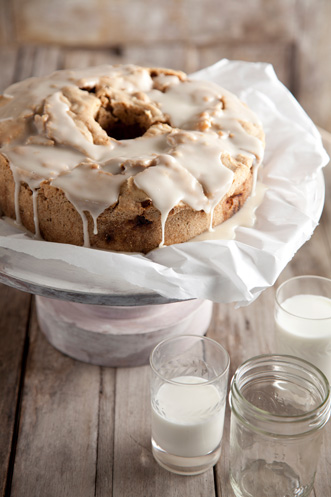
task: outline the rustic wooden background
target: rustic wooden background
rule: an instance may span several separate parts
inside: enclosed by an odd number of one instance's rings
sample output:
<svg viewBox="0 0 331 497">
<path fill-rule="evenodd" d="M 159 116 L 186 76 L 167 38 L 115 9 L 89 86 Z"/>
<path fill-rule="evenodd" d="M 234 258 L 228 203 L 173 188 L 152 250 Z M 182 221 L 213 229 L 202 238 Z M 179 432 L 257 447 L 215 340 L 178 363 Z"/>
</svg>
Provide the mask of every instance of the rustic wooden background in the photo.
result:
<svg viewBox="0 0 331 497">
<path fill-rule="evenodd" d="M 58 57 L 58 67 L 79 67 L 89 64 L 125 62 L 170 67 L 191 72 L 224 58 L 268 62 L 272 63 L 280 79 L 294 94 L 317 125 L 331 131 L 331 12 L 331 0 L 146 0 L 0 0 L 0 52 L 3 60 L 6 56 L 10 58 L 12 51 L 22 50 L 17 64 L 24 64 L 25 50 L 31 51 L 45 47 L 45 57 Z"/>
</svg>

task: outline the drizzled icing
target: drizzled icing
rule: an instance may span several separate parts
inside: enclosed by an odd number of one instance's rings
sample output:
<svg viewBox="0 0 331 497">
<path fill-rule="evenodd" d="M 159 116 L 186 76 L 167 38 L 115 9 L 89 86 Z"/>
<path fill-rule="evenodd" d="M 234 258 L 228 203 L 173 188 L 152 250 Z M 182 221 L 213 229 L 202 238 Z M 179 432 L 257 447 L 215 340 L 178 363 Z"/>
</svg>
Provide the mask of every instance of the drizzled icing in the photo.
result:
<svg viewBox="0 0 331 497">
<path fill-rule="evenodd" d="M 38 189 L 43 181 L 47 181 L 53 186 L 61 189 L 83 218 L 84 245 L 89 246 L 88 226 L 86 212 L 92 216 L 96 235 L 98 216 L 108 207 L 117 203 L 122 185 L 132 176 L 136 187 L 144 191 L 161 214 L 162 245 L 164 241 L 165 223 L 172 208 L 183 201 L 196 211 L 202 210 L 211 214 L 210 228 L 212 228 L 212 214 L 215 207 L 229 190 L 234 178 L 233 168 L 224 165 L 223 157 L 241 158 L 242 168 L 261 163 L 264 146 L 261 136 L 255 136 L 250 129 L 261 128 L 256 115 L 229 92 L 212 83 L 187 80 L 183 74 L 169 74 L 165 71 L 153 74 L 150 69 L 129 65 L 124 66 L 107 66 L 75 71 L 58 71 L 45 78 L 31 78 L 11 86 L 5 91 L 0 111 L 0 139 L 2 143 L 1 153 L 8 159 L 14 177 L 16 221 L 20 222 L 18 201 L 21 182 L 29 185 L 33 195 L 35 234 L 39 236 L 37 205 Z M 92 89 L 109 87 L 117 94 L 142 101 L 148 116 L 153 112 L 158 116 L 144 135 L 135 139 L 117 140 L 109 136 L 95 119 L 101 104 Z"/>
</svg>

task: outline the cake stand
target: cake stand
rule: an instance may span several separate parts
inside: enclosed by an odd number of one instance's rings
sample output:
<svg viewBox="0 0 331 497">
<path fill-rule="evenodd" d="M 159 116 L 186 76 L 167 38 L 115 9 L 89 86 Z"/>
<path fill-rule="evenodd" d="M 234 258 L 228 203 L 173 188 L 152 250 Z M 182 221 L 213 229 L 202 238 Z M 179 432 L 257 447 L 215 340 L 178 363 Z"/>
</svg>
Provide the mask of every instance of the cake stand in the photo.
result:
<svg viewBox="0 0 331 497">
<path fill-rule="evenodd" d="M 123 366 L 137 366 L 147 363 L 152 348 L 164 338 L 184 334 L 204 335 L 211 321 L 212 301 L 194 299 L 182 301 L 165 298 L 156 293 L 145 292 L 140 288 L 126 284 L 121 288 L 111 288 L 111 284 L 100 276 L 88 276 L 80 270 L 61 261 L 41 261 L 8 249 L 0 248 L 0 282 L 29 293 L 36 294 L 37 315 L 40 327 L 48 340 L 56 349 L 76 359 L 93 364 L 112 367 Z"/>
<path fill-rule="evenodd" d="M 101 274 L 89 273 L 62 260 L 45 260 L 14 250 L 0 247 L 0 281 L 17 289 L 37 295 L 36 299 L 38 320 L 42 330 L 51 344 L 62 352 L 76 359 L 103 366 L 134 366 L 146 364 L 152 348 L 164 338 L 184 334 L 202 335 L 206 333 L 212 317 L 212 302 L 208 300 L 198 300 L 194 298 L 186 300 L 178 300 L 165 297 L 155 292 L 145 290 L 126 281 L 115 286 L 107 277 Z M 323 210 L 325 191 L 323 174 L 320 170 L 316 179 L 316 188 L 311 191 L 309 202 L 317 222 Z M 287 254 L 288 259 L 282 262 L 282 268 L 294 254 Z"/>
</svg>

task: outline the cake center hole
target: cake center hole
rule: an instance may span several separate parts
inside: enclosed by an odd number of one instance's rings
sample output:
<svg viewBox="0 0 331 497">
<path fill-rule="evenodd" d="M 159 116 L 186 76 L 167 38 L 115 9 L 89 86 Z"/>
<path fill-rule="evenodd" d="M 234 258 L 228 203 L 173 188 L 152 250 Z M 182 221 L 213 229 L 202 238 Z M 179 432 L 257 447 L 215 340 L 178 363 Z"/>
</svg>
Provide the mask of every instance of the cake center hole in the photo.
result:
<svg viewBox="0 0 331 497">
<path fill-rule="evenodd" d="M 134 139 L 143 136 L 146 131 L 147 131 L 148 127 L 144 127 L 139 123 L 126 123 L 119 120 L 118 121 L 104 128 L 103 128 L 109 136 L 118 140 L 123 140 Z"/>
<path fill-rule="evenodd" d="M 146 115 L 147 114 L 137 113 L 130 109 L 126 109 L 123 105 L 123 109 L 117 110 L 102 107 L 96 117 L 96 120 L 109 136 L 118 140 L 123 140 L 132 139 L 143 136 L 145 132 L 149 129 L 152 124 Z"/>
</svg>

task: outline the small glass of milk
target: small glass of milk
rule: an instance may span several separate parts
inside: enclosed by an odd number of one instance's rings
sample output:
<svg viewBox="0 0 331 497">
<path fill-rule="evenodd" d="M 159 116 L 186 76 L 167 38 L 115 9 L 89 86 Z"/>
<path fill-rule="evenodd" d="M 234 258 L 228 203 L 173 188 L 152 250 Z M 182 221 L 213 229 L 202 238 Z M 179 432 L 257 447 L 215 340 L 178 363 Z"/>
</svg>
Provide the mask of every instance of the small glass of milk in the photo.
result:
<svg viewBox="0 0 331 497">
<path fill-rule="evenodd" d="M 315 276 L 301 276 L 292 278 L 284 282 L 278 289 L 276 293 L 275 316 L 276 327 L 275 334 L 275 348 L 277 353 L 295 356 L 306 360 L 318 367 L 326 376 L 331 384 L 331 279 Z"/>
<path fill-rule="evenodd" d="M 190 475 L 202 473 L 215 464 L 220 456 L 226 403 L 228 374 L 230 362 L 229 356 L 225 349 L 217 342 L 205 337 L 190 335 L 185 335 L 164 340 L 155 347 L 150 356 L 151 376 L 152 436 L 152 448 L 154 457 L 159 464 L 166 469 L 177 474 Z"/>
</svg>

